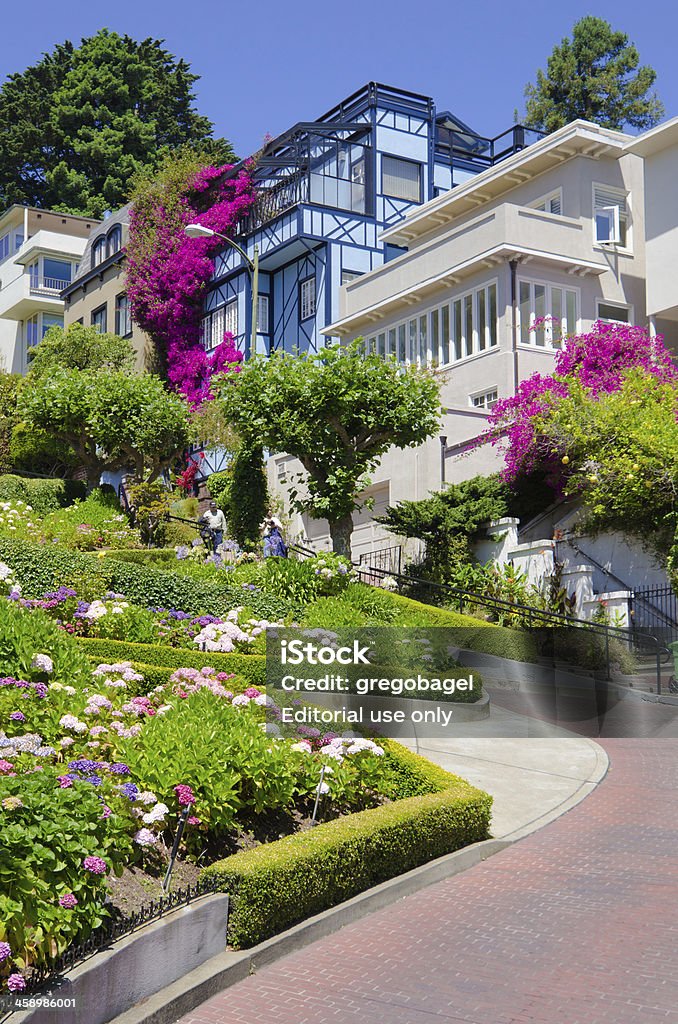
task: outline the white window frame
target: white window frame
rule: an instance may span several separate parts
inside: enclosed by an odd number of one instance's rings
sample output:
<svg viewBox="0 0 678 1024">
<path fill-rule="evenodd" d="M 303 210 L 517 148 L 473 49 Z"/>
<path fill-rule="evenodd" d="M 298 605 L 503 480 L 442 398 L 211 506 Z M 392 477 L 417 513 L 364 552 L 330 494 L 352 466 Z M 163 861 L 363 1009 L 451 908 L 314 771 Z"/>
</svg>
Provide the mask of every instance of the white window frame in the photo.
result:
<svg viewBox="0 0 678 1024">
<path fill-rule="evenodd" d="M 469 397 L 469 402 L 472 408 L 476 409 L 491 410 L 494 405 L 498 400 L 498 388 L 496 387 L 480 392 L 472 393 Z"/>
<path fill-rule="evenodd" d="M 624 253 L 632 253 L 631 222 L 632 224 L 630 195 L 625 189 L 602 182 L 592 182 L 592 218 L 593 246 L 603 250 L 613 247 L 617 251 Z M 618 204 L 613 202 L 602 206 L 596 206 L 596 189 L 604 190 L 613 200 L 615 196 L 620 200 Z M 598 216 L 609 223 L 608 238 L 598 238 Z M 625 227 L 625 242 L 621 242 L 621 229 L 622 219 Z"/>
<path fill-rule="evenodd" d="M 625 324 L 630 326 L 634 323 L 633 306 L 630 304 L 602 299 L 596 299 L 596 319 L 604 323 L 614 323 Z M 600 306 L 606 306 L 626 311 L 629 319 L 625 320 L 612 319 L 608 317 L 604 317 L 600 315 Z"/>
<path fill-rule="evenodd" d="M 270 332 L 270 315 L 269 317 L 270 304 L 269 295 L 265 293 L 259 293 L 257 296 L 257 333 L 268 335 Z"/>
<path fill-rule="evenodd" d="M 545 306 L 547 310 L 553 308 L 552 289 L 559 289 L 564 297 L 568 291 L 574 293 L 576 298 L 576 311 L 575 324 L 571 327 L 566 318 L 567 302 L 565 298 L 565 314 L 566 330 L 563 335 L 577 334 L 580 329 L 581 323 L 581 289 L 556 282 L 525 277 L 518 279 L 516 284 L 517 290 L 517 332 L 518 344 L 524 348 L 558 351 L 561 346 L 559 338 L 557 344 L 553 344 L 553 334 L 552 323 L 545 322 L 544 327 L 545 346 L 537 345 L 536 331 L 528 330 L 528 339 L 535 338 L 526 342 L 521 340 L 522 332 L 521 305 L 520 296 L 521 284 L 526 284 L 530 286 L 530 329 L 536 318 L 535 311 L 534 290 L 535 286 L 542 286 L 546 289 L 545 300 Z M 547 312 L 544 317 L 551 318 L 554 314 Z"/>
<path fill-rule="evenodd" d="M 341 270 L 341 286 L 343 286 L 351 283 L 359 277 L 362 276 L 363 272 L 352 270 L 346 268 Z"/>
<path fill-rule="evenodd" d="M 393 358 L 403 365 L 423 365 L 421 357 L 425 348 L 427 366 L 439 369 L 499 350 L 499 283 L 496 277 L 463 292 L 452 296 L 448 301 L 386 326 L 374 334 L 364 337 L 363 346 L 365 354 L 378 354 L 388 359 Z M 454 317 L 454 306 L 456 302 L 461 303 L 462 321 L 462 333 L 464 329 L 464 312 L 467 300 L 470 300 L 472 326 L 469 352 L 465 352 L 465 334 L 459 340 L 460 357 L 455 358 Z M 480 348 L 479 323 L 479 296 L 482 292 L 485 296 L 485 346 Z M 495 309 L 495 328 L 493 333 L 490 316 L 490 291 L 494 287 Z M 448 362 L 441 359 L 445 346 L 443 326 L 447 320 L 447 345 L 449 357 Z M 437 352 L 432 350 L 435 337 Z M 434 322 L 437 317 L 437 330 Z"/>
<path fill-rule="evenodd" d="M 317 309 L 316 279 L 314 273 L 299 282 L 299 320 L 304 321 L 312 319 L 316 315 Z"/>
<path fill-rule="evenodd" d="M 536 211 L 551 213 L 555 216 L 563 216 L 563 188 L 559 187 L 529 203 L 527 207 Z M 555 198 L 559 206 L 559 212 L 556 213 L 550 209 L 550 205 Z"/>
<path fill-rule="evenodd" d="M 212 310 L 202 318 L 201 329 L 201 342 L 206 351 L 213 351 L 223 340 L 223 335 L 228 331 L 236 339 L 238 335 L 238 298 L 233 298 L 227 303 Z"/>
</svg>

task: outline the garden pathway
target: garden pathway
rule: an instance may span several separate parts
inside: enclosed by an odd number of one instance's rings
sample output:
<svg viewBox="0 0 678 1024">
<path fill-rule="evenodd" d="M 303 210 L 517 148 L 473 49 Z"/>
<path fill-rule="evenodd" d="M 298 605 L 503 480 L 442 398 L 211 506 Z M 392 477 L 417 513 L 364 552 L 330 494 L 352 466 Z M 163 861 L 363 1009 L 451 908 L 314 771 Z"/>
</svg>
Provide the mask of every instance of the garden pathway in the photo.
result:
<svg viewBox="0 0 678 1024">
<path fill-rule="evenodd" d="M 469 870 L 418 892 L 258 971 L 182 1018 L 180 1024 L 370 1024 L 377 1018 L 387 1024 L 444 1024 L 650 1024 L 655 1021 L 678 1024 L 678 859 L 675 840 L 678 827 L 678 744 L 670 740 L 612 739 L 601 742 L 610 759 L 610 771 L 593 793 L 557 820 Z M 458 753 L 467 768 L 458 770 L 472 779 L 479 768 L 478 750 Z M 536 741 L 522 742 L 522 760 Z M 507 778 L 516 765 L 506 762 Z"/>
</svg>

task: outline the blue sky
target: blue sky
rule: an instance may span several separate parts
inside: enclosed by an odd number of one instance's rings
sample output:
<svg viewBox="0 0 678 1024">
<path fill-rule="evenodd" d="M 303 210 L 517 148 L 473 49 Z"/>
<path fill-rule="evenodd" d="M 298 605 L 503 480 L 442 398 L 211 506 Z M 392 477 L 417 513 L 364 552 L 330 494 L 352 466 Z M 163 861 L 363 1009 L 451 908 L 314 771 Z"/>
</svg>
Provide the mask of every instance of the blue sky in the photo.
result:
<svg viewBox="0 0 678 1024">
<path fill-rule="evenodd" d="M 678 5 L 657 0 L 553 4 L 509 0 L 455 4 L 447 0 L 341 0 L 332 4 L 325 0 L 234 0 L 114 0 L 107 4 L 90 0 L 34 0 L 29 4 L 5 4 L 0 47 L 0 78 L 26 67 L 57 42 L 69 38 L 76 41 L 103 26 L 138 37 L 164 38 L 170 51 L 187 59 L 201 79 L 197 86 L 198 108 L 215 123 L 216 132 L 229 138 L 241 157 L 256 149 L 267 132 L 275 135 L 299 120 L 311 120 L 371 79 L 433 96 L 439 109 L 450 109 L 482 134 L 497 134 L 512 124 L 514 107 L 522 108 L 524 86 L 579 17 L 589 13 L 605 18 L 628 35 L 638 47 L 642 62 L 652 64 L 658 72 L 656 87 L 665 105 L 667 118 L 678 114 L 678 84 L 676 42 L 678 35 Z"/>
</svg>

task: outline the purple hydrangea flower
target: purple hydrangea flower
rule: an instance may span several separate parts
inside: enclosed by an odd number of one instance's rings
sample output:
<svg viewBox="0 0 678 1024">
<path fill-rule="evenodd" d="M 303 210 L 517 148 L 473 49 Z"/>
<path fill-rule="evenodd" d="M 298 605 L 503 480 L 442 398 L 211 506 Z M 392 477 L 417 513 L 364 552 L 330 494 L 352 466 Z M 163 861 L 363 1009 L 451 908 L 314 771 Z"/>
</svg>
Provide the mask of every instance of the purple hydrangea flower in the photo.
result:
<svg viewBox="0 0 678 1024">
<path fill-rule="evenodd" d="M 107 871 L 107 864 L 102 858 L 95 856 L 86 856 L 83 861 L 83 866 L 86 871 L 96 875 L 104 875 Z"/>
</svg>

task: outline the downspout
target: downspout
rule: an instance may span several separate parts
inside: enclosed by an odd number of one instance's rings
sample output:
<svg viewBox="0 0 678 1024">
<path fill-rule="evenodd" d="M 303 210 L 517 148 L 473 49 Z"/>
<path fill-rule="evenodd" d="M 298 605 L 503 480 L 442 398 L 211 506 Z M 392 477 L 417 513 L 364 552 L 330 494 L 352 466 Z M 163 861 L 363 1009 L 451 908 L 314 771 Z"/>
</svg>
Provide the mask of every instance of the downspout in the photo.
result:
<svg viewBox="0 0 678 1024">
<path fill-rule="evenodd" d="M 518 341 L 517 276 L 517 271 L 518 261 L 514 259 L 509 260 L 511 287 L 511 298 L 512 314 L 511 323 L 512 345 L 513 367 L 513 395 L 517 393 L 519 382 Z"/>
</svg>

